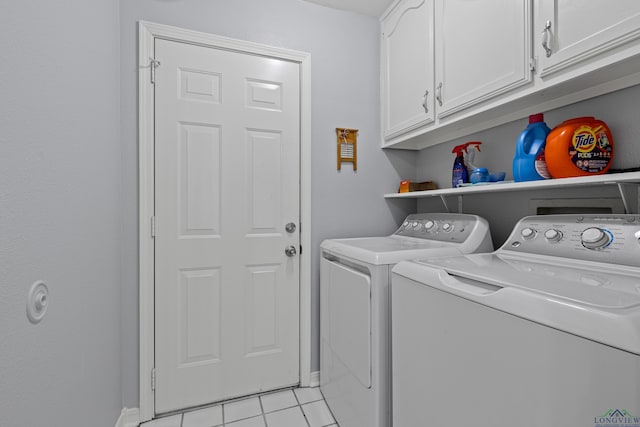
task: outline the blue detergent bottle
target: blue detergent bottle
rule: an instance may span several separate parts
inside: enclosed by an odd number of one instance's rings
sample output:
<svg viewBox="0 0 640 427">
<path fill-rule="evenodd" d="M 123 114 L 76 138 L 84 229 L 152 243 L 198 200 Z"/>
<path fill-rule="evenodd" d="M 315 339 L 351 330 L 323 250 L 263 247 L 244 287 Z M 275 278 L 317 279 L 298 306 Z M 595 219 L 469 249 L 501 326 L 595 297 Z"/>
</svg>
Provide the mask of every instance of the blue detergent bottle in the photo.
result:
<svg viewBox="0 0 640 427">
<path fill-rule="evenodd" d="M 461 184 L 469 182 L 469 176 L 467 168 L 464 162 L 464 154 L 468 145 L 468 143 L 455 146 L 451 153 L 456 153 L 456 157 L 453 164 L 452 175 L 452 187 L 457 188 Z"/>
<path fill-rule="evenodd" d="M 544 151 L 546 138 L 551 129 L 545 124 L 543 113 L 533 115 L 529 116 L 529 124 L 525 130 L 521 132 L 516 145 L 515 156 L 513 162 L 513 177 L 516 182 L 523 181 L 541 180 L 550 178 L 544 158 Z"/>
</svg>

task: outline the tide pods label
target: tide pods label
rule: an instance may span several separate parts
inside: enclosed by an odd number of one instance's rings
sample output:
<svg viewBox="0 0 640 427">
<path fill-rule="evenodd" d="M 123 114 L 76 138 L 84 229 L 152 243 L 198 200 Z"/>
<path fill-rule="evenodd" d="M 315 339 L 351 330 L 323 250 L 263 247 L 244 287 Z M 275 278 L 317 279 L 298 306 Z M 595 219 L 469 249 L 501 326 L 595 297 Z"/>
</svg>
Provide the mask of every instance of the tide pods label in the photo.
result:
<svg viewBox="0 0 640 427">
<path fill-rule="evenodd" d="M 576 151 L 580 153 L 589 153 L 593 151 L 596 145 L 596 136 L 594 131 L 590 127 L 586 126 L 582 126 L 576 130 L 573 136 L 573 145 Z"/>
<path fill-rule="evenodd" d="M 601 125 L 595 128 L 584 125 L 575 130 L 572 139 L 572 143 L 569 147 L 569 156 L 576 167 L 586 172 L 593 173 L 598 173 L 604 170 L 608 166 L 612 159 L 612 148 L 604 129 Z"/>
</svg>

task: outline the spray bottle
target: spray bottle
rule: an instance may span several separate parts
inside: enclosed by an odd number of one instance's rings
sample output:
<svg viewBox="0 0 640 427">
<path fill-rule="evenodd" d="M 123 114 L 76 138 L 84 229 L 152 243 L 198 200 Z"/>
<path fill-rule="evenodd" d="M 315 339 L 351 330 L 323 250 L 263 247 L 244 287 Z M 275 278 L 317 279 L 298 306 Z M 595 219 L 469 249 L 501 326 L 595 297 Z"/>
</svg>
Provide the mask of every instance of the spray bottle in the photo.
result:
<svg viewBox="0 0 640 427">
<path fill-rule="evenodd" d="M 452 153 L 456 153 L 456 157 L 453 164 L 452 175 L 452 187 L 455 188 L 461 184 L 469 182 L 469 176 L 467 168 L 464 161 L 464 154 L 469 143 L 458 145 L 453 148 Z"/>
<path fill-rule="evenodd" d="M 467 143 L 465 149 L 467 156 L 466 162 L 469 169 L 473 171 L 481 167 L 476 165 L 474 161 L 476 152 L 480 152 L 480 145 L 483 143 L 479 141 L 472 141 Z"/>
<path fill-rule="evenodd" d="M 470 171 L 471 169 L 470 179 L 469 177 L 471 183 L 474 184 L 490 181 L 490 176 L 489 172 L 487 168 L 478 166 L 474 161 L 476 152 L 480 152 L 480 145 L 483 143 L 479 141 L 472 141 L 467 144 L 467 164 Z"/>
</svg>

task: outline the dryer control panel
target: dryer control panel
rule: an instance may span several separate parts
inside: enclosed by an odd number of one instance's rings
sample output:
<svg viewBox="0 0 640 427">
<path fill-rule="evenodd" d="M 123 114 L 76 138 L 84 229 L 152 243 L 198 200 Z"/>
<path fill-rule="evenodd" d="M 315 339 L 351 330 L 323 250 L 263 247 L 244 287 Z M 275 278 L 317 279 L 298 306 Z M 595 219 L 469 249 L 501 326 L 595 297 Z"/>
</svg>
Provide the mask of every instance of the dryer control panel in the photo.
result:
<svg viewBox="0 0 640 427">
<path fill-rule="evenodd" d="M 525 217 L 519 221 L 506 242 L 498 251 L 511 251 L 569 258 L 584 261 L 593 261 L 640 267 L 640 215 L 587 215 L 571 214 L 569 215 L 550 215 Z"/>
<path fill-rule="evenodd" d="M 475 215 L 446 213 L 426 213 L 409 215 L 403 222 L 399 229 L 393 234 L 397 236 L 410 237 L 433 240 L 461 243 L 467 240 L 471 234 L 478 226 L 487 224 L 485 220 Z"/>
</svg>

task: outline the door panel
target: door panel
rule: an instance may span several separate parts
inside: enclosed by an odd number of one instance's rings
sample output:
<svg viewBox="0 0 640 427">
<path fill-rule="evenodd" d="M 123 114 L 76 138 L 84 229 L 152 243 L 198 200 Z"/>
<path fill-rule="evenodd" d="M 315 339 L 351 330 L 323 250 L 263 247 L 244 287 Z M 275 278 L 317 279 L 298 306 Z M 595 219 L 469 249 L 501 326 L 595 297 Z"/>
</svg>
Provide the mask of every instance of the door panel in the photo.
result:
<svg viewBox="0 0 640 427">
<path fill-rule="evenodd" d="M 592 0 L 585 2 L 550 0 L 542 0 L 536 18 L 536 30 L 539 34 L 538 47 L 542 77 L 578 64 L 583 63 L 600 55 L 608 53 L 616 48 L 640 37 L 640 2 L 633 0 L 619 0 L 615 1 L 599 0 Z M 551 26 L 546 30 L 550 57 L 541 47 L 543 37 L 543 30 L 546 26 L 548 20 Z"/>
<path fill-rule="evenodd" d="M 182 210 L 180 217 L 180 226 L 181 236 L 213 236 L 219 234 L 220 224 L 220 127 L 180 123 L 179 127 L 180 139 L 180 157 L 181 161 L 180 170 L 179 205 Z"/>
<path fill-rule="evenodd" d="M 442 101 L 439 105 L 438 117 L 446 117 L 533 81 L 529 62 L 531 58 L 531 0 L 437 0 L 435 4 L 437 41 L 436 46 L 436 92 Z"/>
<path fill-rule="evenodd" d="M 279 225 L 281 201 L 282 196 L 280 183 L 281 179 L 280 174 L 281 161 L 280 156 L 282 144 L 281 134 L 262 130 L 248 130 L 247 135 L 249 154 L 249 159 L 251 166 L 248 170 L 248 180 L 250 184 L 250 196 L 251 232 L 268 231 L 276 232 Z"/>
<path fill-rule="evenodd" d="M 433 0 L 406 0 L 381 22 L 382 30 L 382 105 L 383 137 L 389 139 L 434 122 L 434 80 L 433 57 L 434 41 Z"/>
<path fill-rule="evenodd" d="M 329 307 L 329 334 L 332 348 L 336 355 L 348 368 L 350 373 L 366 388 L 371 388 L 371 277 L 341 264 L 323 260 L 325 262 L 330 263 L 329 277 L 326 283 L 329 287 L 327 303 Z"/>
<path fill-rule="evenodd" d="M 220 292 L 220 275 L 218 269 L 181 271 L 180 276 L 178 307 L 180 315 L 179 319 L 178 334 L 182 339 L 178 344 L 180 349 L 179 364 L 184 367 L 191 363 L 218 363 L 220 358 L 220 339 L 221 335 L 219 315 L 221 307 Z M 209 328 L 198 327 L 203 323 L 213 326 Z"/>
<path fill-rule="evenodd" d="M 293 62 L 157 39 L 155 43 L 156 59 L 161 63 L 156 72 L 155 97 L 155 172 L 156 263 L 155 272 L 156 413 L 163 413 L 299 383 L 299 262 L 297 256 L 287 257 L 283 250 L 289 245 L 299 248 L 299 233 L 286 233 L 284 227 L 288 222 L 299 223 L 299 65 Z"/>
</svg>

